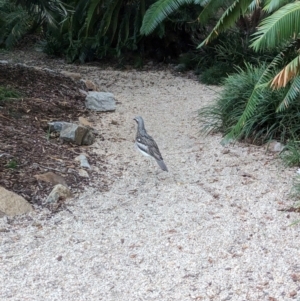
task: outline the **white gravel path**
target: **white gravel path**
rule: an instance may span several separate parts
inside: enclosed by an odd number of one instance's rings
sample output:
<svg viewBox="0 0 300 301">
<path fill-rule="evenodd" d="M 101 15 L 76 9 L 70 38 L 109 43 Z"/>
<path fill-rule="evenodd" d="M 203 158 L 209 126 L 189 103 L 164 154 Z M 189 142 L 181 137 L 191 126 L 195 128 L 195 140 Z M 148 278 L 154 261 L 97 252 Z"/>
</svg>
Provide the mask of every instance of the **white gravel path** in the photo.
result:
<svg viewBox="0 0 300 301">
<path fill-rule="evenodd" d="M 289 226 L 300 215 L 277 211 L 292 204 L 288 196 L 295 169 L 284 169 L 281 162 L 261 147 L 239 144 L 225 148 L 220 145 L 220 135 L 200 136 L 196 110 L 214 100 L 218 88 L 204 86 L 191 79 L 173 76 L 168 71 L 148 72 L 102 70 L 85 66 L 78 71 L 96 81 L 102 90 L 113 92 L 119 101 L 117 112 L 93 116 L 94 123 L 106 140 L 94 143 L 94 152 L 105 154 L 110 167 L 108 173 L 117 178 L 109 191 L 104 193 L 97 190 L 97 184 L 101 179 L 91 179 L 92 183 L 80 197 L 67 202 L 69 210 L 62 211 L 48 219 L 46 209 L 10 222 L 4 218 L 0 220 L 0 300 L 86 300 L 125 301 L 154 300 L 158 301 L 227 300 L 236 301 L 251 300 L 300 300 L 300 275 L 299 226 Z M 147 131 L 156 140 L 170 172 L 161 172 L 154 161 L 150 166 L 147 159 L 134 149 L 133 142 L 137 128 L 133 120 L 136 115 L 143 115 Z"/>
</svg>

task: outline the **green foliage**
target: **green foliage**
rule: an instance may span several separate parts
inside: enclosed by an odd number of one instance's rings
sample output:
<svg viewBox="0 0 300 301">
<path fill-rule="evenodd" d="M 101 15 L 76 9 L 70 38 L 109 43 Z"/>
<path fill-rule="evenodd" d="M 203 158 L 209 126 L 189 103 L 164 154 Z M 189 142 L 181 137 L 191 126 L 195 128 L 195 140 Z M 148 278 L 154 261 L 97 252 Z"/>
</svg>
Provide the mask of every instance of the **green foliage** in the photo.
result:
<svg viewBox="0 0 300 301">
<path fill-rule="evenodd" d="M 10 160 L 7 164 L 6 167 L 10 169 L 16 169 L 18 165 L 18 162 L 14 159 Z"/>
<path fill-rule="evenodd" d="M 300 175 L 298 175 L 293 179 L 293 183 L 291 191 L 291 196 L 299 200 L 300 192 Z M 299 201 L 294 205 L 294 209 L 295 208 L 299 209 L 300 207 L 300 203 Z M 300 219 L 298 222 L 299 223 Z"/>
<path fill-rule="evenodd" d="M 252 46 L 255 51 L 266 48 L 273 48 L 287 41 L 293 37 L 298 36 L 300 32 L 300 25 L 299 21 L 300 17 L 300 2 L 298 1 L 285 5 L 271 15 L 263 20 L 260 24 L 257 32 L 253 34 L 253 41 Z"/>
<path fill-rule="evenodd" d="M 279 91 L 275 91 L 269 88 L 265 88 L 258 91 L 256 96 L 258 101 L 252 108 L 252 113 L 245 121 L 239 134 L 239 139 L 249 139 L 254 142 L 259 143 L 263 143 L 272 139 L 276 139 L 284 142 L 292 138 L 300 138 L 300 106 L 296 102 L 283 112 L 277 112 L 277 108 L 282 99 L 285 94 L 287 89 L 283 89 Z M 213 104 L 199 111 L 199 115 L 202 126 L 202 130 L 207 133 L 215 131 L 220 131 L 225 135 L 231 132 L 243 115 L 255 86 L 264 75 L 266 66 L 254 67 L 247 63 L 245 71 L 238 67 L 238 73 L 231 75 L 225 79 L 224 88 L 215 104 Z"/>
<path fill-rule="evenodd" d="M 286 144 L 286 145 L 280 155 L 284 162 L 286 166 L 300 166 L 300 141 L 292 140 Z"/>
<path fill-rule="evenodd" d="M 6 101 L 7 102 L 8 102 L 20 97 L 21 95 L 20 93 L 15 90 L 6 88 L 7 87 L 0 86 L 0 105 L 4 105 Z"/>
<path fill-rule="evenodd" d="M 10 49 L 29 31 L 30 27 L 30 22 L 32 22 L 28 13 L 21 7 L 16 6 L 15 4 L 8 0 L 0 0 L 0 46 L 4 46 L 8 49 Z"/>
<path fill-rule="evenodd" d="M 224 80 L 228 75 L 228 74 L 232 73 L 233 66 L 229 65 L 226 63 L 219 62 L 210 67 L 203 71 L 199 77 L 200 81 L 205 84 L 210 85 L 218 85 L 222 84 Z"/>
<path fill-rule="evenodd" d="M 152 33 L 157 27 L 160 24 L 168 17 L 179 9 L 179 7 L 185 4 L 191 4 L 193 3 L 198 4 L 206 1 L 196 0 L 159 0 L 150 6 L 145 15 L 143 21 L 141 29 L 141 34 L 146 35 L 148 35 Z"/>
</svg>

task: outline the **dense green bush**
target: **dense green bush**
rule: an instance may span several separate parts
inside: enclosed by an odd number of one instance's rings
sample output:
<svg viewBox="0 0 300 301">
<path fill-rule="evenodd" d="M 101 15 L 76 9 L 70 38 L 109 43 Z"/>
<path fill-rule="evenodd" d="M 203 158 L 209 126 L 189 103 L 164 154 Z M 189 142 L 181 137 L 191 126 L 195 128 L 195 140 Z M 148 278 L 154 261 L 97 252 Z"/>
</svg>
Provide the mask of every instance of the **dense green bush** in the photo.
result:
<svg viewBox="0 0 300 301">
<path fill-rule="evenodd" d="M 19 6 L 16 6 L 12 1 L 6 0 L 0 0 L 0 47 L 5 47 L 10 50 L 30 29 L 33 22 L 26 10 Z"/>
<path fill-rule="evenodd" d="M 261 90 L 259 96 L 259 101 L 255 109 L 255 113 L 247 120 L 243 126 L 239 139 L 249 139 L 254 142 L 259 143 L 263 143 L 271 139 L 277 139 L 285 143 L 289 139 L 300 139 L 300 107 L 299 102 L 295 102 L 283 111 L 277 112 L 278 106 L 284 97 L 288 87 L 278 90 L 274 90 L 267 88 Z M 199 115 L 203 130 L 207 133 L 214 131 L 220 131 L 225 135 L 231 131 L 238 121 L 243 113 L 256 83 L 261 76 L 265 69 L 265 66 L 255 67 L 247 63 L 245 71 L 238 67 L 237 73 L 229 76 L 224 80 L 224 88 L 215 103 L 200 110 Z"/>
</svg>

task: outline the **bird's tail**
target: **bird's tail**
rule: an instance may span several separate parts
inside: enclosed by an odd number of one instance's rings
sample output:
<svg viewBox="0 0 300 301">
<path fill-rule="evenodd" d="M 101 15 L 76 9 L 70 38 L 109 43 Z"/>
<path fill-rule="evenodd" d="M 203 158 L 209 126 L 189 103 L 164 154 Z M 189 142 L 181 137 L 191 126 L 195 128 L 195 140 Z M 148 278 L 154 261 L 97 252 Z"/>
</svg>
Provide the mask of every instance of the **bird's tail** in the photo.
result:
<svg viewBox="0 0 300 301">
<path fill-rule="evenodd" d="M 167 171 L 168 172 L 167 166 L 165 164 L 163 160 L 156 160 L 158 164 L 163 171 Z"/>
</svg>

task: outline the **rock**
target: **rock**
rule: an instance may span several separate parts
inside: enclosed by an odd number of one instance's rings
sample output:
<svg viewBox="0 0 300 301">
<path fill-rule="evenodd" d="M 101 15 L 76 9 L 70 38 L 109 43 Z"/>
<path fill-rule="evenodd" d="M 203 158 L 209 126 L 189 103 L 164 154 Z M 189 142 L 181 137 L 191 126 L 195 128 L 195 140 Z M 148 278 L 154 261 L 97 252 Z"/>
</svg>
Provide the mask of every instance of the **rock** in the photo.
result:
<svg viewBox="0 0 300 301">
<path fill-rule="evenodd" d="M 91 127 L 92 127 L 92 123 L 90 122 L 85 118 L 80 116 L 78 119 L 79 119 L 79 123 L 84 126 Z"/>
<path fill-rule="evenodd" d="M 5 215 L 12 216 L 24 214 L 33 211 L 33 209 L 31 205 L 21 196 L 20 196 L 13 192 L 9 191 L 4 188 L 0 186 L 0 211 L 4 213 Z"/>
<path fill-rule="evenodd" d="M 67 184 L 64 178 L 63 177 L 52 172 L 46 172 L 48 173 L 34 175 L 35 178 L 40 181 L 49 182 L 53 184 L 61 184 L 67 187 Z"/>
<path fill-rule="evenodd" d="M 8 61 L 6 60 L 0 60 L 0 64 L 7 65 L 8 63 Z"/>
<path fill-rule="evenodd" d="M 186 65 L 184 64 L 179 64 L 175 66 L 174 69 L 174 70 L 178 72 L 182 72 L 186 70 Z"/>
<path fill-rule="evenodd" d="M 88 130 L 87 128 L 82 126 L 70 123 L 64 123 L 60 132 L 60 138 L 66 141 L 74 142 L 75 144 L 80 145 L 82 144 L 83 137 L 85 136 Z"/>
<path fill-rule="evenodd" d="M 81 79 L 80 81 L 84 84 L 88 91 L 99 91 L 99 89 L 97 85 L 92 81 L 91 80 L 87 80 Z"/>
<path fill-rule="evenodd" d="M 91 169 L 91 168 L 90 164 L 89 164 L 87 159 L 85 155 L 83 154 L 81 154 L 75 158 L 75 161 L 79 161 L 80 162 L 80 166 L 83 167 L 90 169 Z"/>
<path fill-rule="evenodd" d="M 274 140 L 275 141 L 271 141 L 265 144 L 265 145 L 267 149 L 268 150 L 272 152 L 280 152 L 284 149 L 284 145 L 279 142 L 278 142 Z"/>
<path fill-rule="evenodd" d="M 59 184 L 58 184 L 55 186 L 54 187 L 49 195 L 46 200 L 46 203 L 54 203 L 58 201 L 59 199 L 63 199 L 64 200 L 70 197 L 72 197 L 72 194 L 70 190 L 66 186 Z"/>
<path fill-rule="evenodd" d="M 82 145 L 92 145 L 94 143 L 95 137 L 93 133 L 89 130 L 88 131 L 85 136 L 84 136 L 82 141 Z"/>
<path fill-rule="evenodd" d="M 79 169 L 78 172 L 79 176 L 87 178 L 89 178 L 89 176 L 86 170 L 82 169 Z"/>
<path fill-rule="evenodd" d="M 113 94 L 108 92 L 99 92 L 91 91 L 93 92 L 89 92 L 85 100 L 86 100 L 85 104 L 86 108 L 97 111 L 105 112 L 106 111 L 113 111 L 117 108 L 116 107 L 115 99 Z"/>
<path fill-rule="evenodd" d="M 65 71 L 61 71 L 60 73 L 75 80 L 77 80 L 81 79 L 81 75 L 82 74 L 73 72 Z"/>
<path fill-rule="evenodd" d="M 94 141 L 94 135 L 91 130 L 84 126 L 66 122 L 57 121 L 55 122 L 50 122 L 48 123 L 50 131 L 50 132 L 57 131 L 55 132 L 60 132 L 60 138 L 65 141 L 72 142 L 78 145 L 91 145 Z"/>
<path fill-rule="evenodd" d="M 56 131 L 54 132 L 60 132 L 62 129 L 62 127 L 65 122 L 57 121 L 53 122 L 50 122 L 48 123 L 50 132 Z"/>
</svg>

